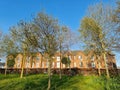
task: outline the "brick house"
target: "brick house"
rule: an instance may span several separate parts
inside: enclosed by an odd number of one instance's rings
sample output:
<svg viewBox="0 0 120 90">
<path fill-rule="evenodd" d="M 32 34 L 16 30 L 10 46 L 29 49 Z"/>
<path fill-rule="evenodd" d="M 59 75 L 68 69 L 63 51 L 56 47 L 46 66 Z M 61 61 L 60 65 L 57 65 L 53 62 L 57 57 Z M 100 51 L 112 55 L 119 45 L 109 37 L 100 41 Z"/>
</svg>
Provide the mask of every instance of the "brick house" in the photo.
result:
<svg viewBox="0 0 120 90">
<path fill-rule="evenodd" d="M 90 55 L 85 55 L 84 52 L 80 51 L 73 51 L 69 52 L 64 53 L 64 56 L 70 57 L 69 58 L 71 62 L 70 65 L 71 68 L 98 68 L 98 62 L 96 58 L 96 57 L 89 54 Z M 36 53 L 34 57 L 32 56 L 27 56 L 25 61 L 24 64 L 25 66 L 23 67 L 28 68 L 47 68 L 48 66 L 48 60 L 47 55 L 45 58 L 45 54 L 43 57 L 40 53 Z M 107 63 L 109 68 L 116 68 L 116 64 L 115 55 L 113 54 L 108 54 L 107 57 Z M 60 54 L 58 51 L 53 58 L 52 63 L 52 68 L 60 68 Z M 16 58 L 15 59 L 15 63 L 14 68 L 21 68 L 21 62 L 23 57 L 22 54 L 18 54 Z M 104 69 L 105 68 L 104 61 L 101 57 L 100 63 L 100 67 Z M 63 64 L 61 64 L 61 68 L 65 68 L 65 65 Z M 61 56 L 63 56 L 62 54 Z"/>
</svg>

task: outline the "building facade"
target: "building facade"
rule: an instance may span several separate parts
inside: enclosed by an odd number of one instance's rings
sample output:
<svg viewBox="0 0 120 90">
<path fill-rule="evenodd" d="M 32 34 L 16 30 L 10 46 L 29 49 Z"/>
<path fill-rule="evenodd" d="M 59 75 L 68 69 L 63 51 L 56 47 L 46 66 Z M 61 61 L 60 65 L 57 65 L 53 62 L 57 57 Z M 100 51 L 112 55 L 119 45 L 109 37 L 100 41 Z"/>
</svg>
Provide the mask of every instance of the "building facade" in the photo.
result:
<svg viewBox="0 0 120 90">
<path fill-rule="evenodd" d="M 104 61 L 102 57 L 101 56 L 100 63 L 98 63 L 98 61 L 96 57 L 90 54 L 89 55 L 85 55 L 84 52 L 80 51 L 70 51 L 72 52 L 68 52 L 64 53 L 64 56 L 69 57 L 70 61 L 71 61 L 70 66 L 70 68 L 98 68 L 98 64 L 100 64 L 100 68 L 104 69 L 105 67 Z M 24 66 L 24 68 L 48 68 L 48 60 L 49 58 L 45 55 L 43 56 L 39 53 L 35 53 L 34 55 L 30 55 L 25 57 Z M 60 68 L 60 65 L 61 65 L 61 68 L 66 68 L 66 66 L 65 65 L 61 63 L 61 64 L 60 63 L 61 55 L 63 58 L 63 54 L 62 56 L 58 51 L 52 59 L 52 63 L 51 67 L 54 68 Z M 111 54 L 108 54 L 106 60 L 107 58 L 107 64 L 109 68 L 116 68 L 116 64 L 115 55 Z M 18 54 L 16 58 L 15 59 L 15 63 L 14 68 L 21 68 L 23 57 L 23 55 L 22 54 Z"/>
</svg>

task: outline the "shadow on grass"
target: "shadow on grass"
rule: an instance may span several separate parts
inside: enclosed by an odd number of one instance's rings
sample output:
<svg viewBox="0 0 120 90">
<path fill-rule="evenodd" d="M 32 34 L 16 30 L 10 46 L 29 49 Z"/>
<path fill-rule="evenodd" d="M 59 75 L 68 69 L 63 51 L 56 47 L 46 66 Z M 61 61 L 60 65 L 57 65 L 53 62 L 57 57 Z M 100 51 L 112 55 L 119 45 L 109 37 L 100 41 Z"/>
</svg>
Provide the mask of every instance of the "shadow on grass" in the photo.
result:
<svg viewBox="0 0 120 90">
<path fill-rule="evenodd" d="M 53 75 L 51 81 L 51 90 L 60 90 L 66 88 L 64 87 L 68 88 L 66 87 L 71 86 L 73 85 L 79 81 L 78 78 L 74 79 L 71 79 L 74 77 L 65 76 L 61 77 L 63 78 L 61 79 L 60 80 L 58 75 Z M 47 89 L 48 81 L 48 77 L 47 76 L 45 77 L 40 79 L 28 80 L 27 81 L 24 85 L 25 85 L 24 88 L 24 90 L 46 90 Z M 78 90 L 78 88 L 74 86 L 70 88 L 73 88 L 70 90 Z"/>
<path fill-rule="evenodd" d="M 21 75 L 17 74 L 8 74 L 5 76 L 4 74 L 0 74 L 0 80 L 2 80 L 14 78 L 17 78 Z"/>
</svg>

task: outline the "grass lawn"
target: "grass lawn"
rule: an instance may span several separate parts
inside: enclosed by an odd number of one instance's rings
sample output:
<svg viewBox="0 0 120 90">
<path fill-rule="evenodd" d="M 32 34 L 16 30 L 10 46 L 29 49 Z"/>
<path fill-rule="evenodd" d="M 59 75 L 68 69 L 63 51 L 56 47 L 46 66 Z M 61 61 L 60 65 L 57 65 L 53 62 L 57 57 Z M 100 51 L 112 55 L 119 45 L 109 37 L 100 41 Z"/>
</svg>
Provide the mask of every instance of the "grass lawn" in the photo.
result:
<svg viewBox="0 0 120 90">
<path fill-rule="evenodd" d="M 80 75 L 76 76 L 69 77 L 71 76 L 63 76 L 61 80 L 60 80 L 58 75 L 53 75 L 52 77 L 51 90 L 120 90 L 120 76 L 109 79 L 109 81 L 107 81 L 105 77 L 101 76 L 102 77 L 94 76 L 84 76 Z M 0 74 L 0 90 L 46 90 L 47 88 L 47 82 L 48 78 L 47 74 L 42 74 L 30 75 L 26 76 L 21 79 L 20 77 L 19 79 L 19 75 L 15 74 L 10 74 L 5 77 L 4 75 Z"/>
</svg>

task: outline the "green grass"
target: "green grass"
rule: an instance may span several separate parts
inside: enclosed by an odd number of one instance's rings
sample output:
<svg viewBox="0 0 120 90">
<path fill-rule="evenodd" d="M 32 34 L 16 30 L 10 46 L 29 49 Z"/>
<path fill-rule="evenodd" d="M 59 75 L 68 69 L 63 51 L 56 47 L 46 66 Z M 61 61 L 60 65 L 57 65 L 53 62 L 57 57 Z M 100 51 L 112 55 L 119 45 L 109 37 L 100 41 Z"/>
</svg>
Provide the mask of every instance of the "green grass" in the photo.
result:
<svg viewBox="0 0 120 90">
<path fill-rule="evenodd" d="M 74 77 L 67 76 L 63 76 L 61 80 L 60 80 L 58 75 L 53 75 L 52 77 L 51 90 L 120 90 L 120 79 L 119 75 L 118 77 L 111 78 L 108 80 L 103 76 L 100 77 L 96 76 L 72 76 Z M 0 75 L 0 90 L 46 90 L 47 88 L 47 84 L 48 76 L 46 74 L 42 74 L 30 75 L 26 76 L 21 79 L 18 74 L 10 74 L 6 76 L 5 76 L 1 74 Z"/>
</svg>

